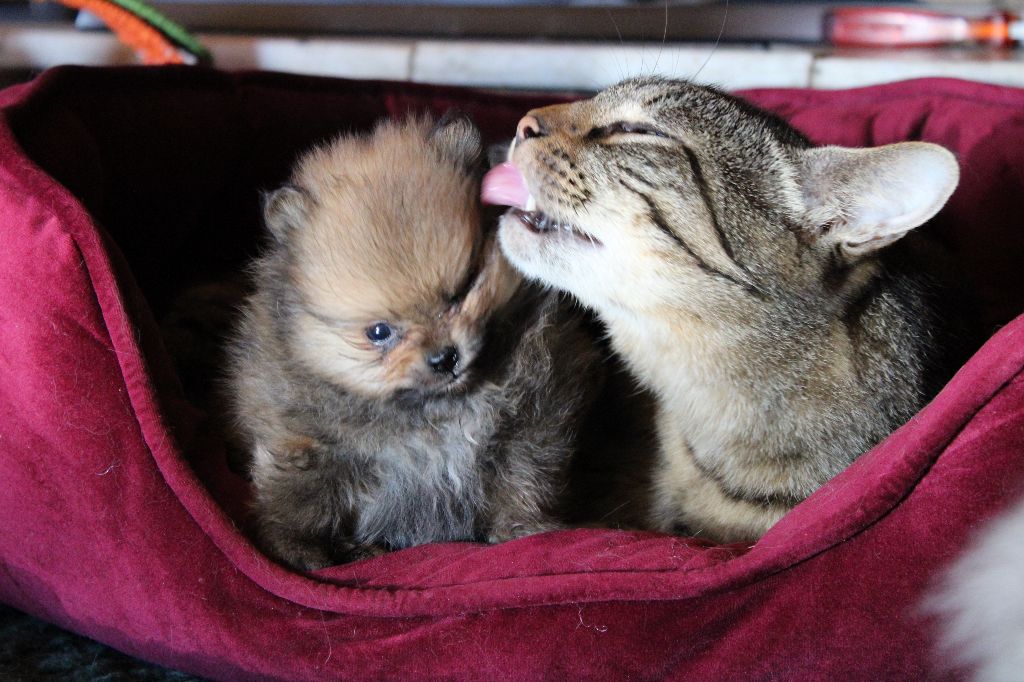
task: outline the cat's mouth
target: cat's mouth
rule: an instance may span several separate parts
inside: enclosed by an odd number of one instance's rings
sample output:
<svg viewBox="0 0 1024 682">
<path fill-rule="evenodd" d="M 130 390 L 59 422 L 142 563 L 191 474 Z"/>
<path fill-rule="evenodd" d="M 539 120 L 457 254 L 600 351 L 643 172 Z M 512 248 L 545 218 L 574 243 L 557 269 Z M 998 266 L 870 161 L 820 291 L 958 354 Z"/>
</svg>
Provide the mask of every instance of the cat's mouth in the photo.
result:
<svg viewBox="0 0 1024 682">
<path fill-rule="evenodd" d="M 592 245 L 598 246 L 602 243 L 592 235 L 571 223 L 559 221 L 540 211 L 535 210 L 529 211 L 518 208 L 511 208 L 508 213 L 515 217 L 529 230 L 537 234 L 546 234 L 551 233 L 566 234 L 578 239 L 588 242 Z"/>
<path fill-rule="evenodd" d="M 511 206 L 508 214 L 514 217 L 529 230 L 537 235 L 568 236 L 586 242 L 594 246 L 602 246 L 601 242 L 589 232 L 572 223 L 559 220 L 537 209 L 535 198 L 531 194 L 521 173 L 512 163 L 506 162 L 495 167 L 484 177 L 482 189 L 482 199 L 485 204 Z"/>
</svg>

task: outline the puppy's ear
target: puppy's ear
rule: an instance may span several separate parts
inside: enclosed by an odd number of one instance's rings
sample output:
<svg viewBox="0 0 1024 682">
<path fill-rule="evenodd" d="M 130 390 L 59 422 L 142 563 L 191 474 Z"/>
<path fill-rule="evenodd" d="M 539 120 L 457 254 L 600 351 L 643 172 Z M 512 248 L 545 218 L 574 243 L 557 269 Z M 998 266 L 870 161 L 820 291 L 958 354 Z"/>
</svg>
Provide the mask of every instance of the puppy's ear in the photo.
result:
<svg viewBox="0 0 1024 682">
<path fill-rule="evenodd" d="M 307 217 L 307 196 L 303 191 L 292 185 L 286 185 L 263 196 L 263 204 L 264 220 L 272 236 L 279 242 L 285 241 L 291 231 L 300 227 L 305 221 Z"/>
<path fill-rule="evenodd" d="M 496 143 L 492 144 L 487 147 L 487 164 L 489 168 L 493 167 L 510 160 L 511 141 L 503 143 Z"/>
<path fill-rule="evenodd" d="M 462 313 L 472 319 L 486 319 L 488 311 L 493 311 L 504 305 L 510 300 L 524 280 L 524 276 L 510 264 L 501 251 L 495 232 L 488 237 L 481 254 L 482 261 L 479 273 L 461 306 Z"/>
<path fill-rule="evenodd" d="M 482 170 L 484 153 L 481 133 L 466 113 L 455 110 L 449 110 L 437 121 L 428 135 L 428 141 L 440 155 L 457 166 L 471 171 Z"/>
</svg>

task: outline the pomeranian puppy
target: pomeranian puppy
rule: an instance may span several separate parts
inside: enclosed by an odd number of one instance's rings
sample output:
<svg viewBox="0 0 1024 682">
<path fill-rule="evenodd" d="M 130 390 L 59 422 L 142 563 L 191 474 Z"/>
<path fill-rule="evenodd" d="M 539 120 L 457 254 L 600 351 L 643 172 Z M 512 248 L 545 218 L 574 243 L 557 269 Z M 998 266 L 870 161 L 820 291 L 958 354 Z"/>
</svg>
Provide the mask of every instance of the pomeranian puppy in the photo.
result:
<svg viewBox="0 0 1024 682">
<path fill-rule="evenodd" d="M 581 313 L 555 294 L 526 285 L 502 257 L 492 231 L 485 230 L 478 198 L 483 156 L 479 131 L 465 118 L 448 117 L 436 123 L 422 120 L 383 123 L 368 137 L 343 137 L 302 157 L 289 184 L 265 198 L 265 219 L 271 242 L 254 264 L 255 291 L 247 300 L 230 348 L 229 392 L 233 415 L 250 453 L 259 541 L 270 556 L 292 567 L 310 570 L 420 543 L 480 540 L 497 542 L 559 527 L 558 502 L 579 424 L 602 381 L 601 357 Z"/>
</svg>

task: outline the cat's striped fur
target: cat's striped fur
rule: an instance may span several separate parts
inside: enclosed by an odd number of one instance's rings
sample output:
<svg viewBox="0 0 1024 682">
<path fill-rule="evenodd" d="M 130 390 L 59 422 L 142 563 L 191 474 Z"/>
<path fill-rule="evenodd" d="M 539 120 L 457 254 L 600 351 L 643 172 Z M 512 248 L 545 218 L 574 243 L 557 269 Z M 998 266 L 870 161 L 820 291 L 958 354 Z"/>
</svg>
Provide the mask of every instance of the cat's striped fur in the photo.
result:
<svg viewBox="0 0 1024 682">
<path fill-rule="evenodd" d="M 958 167 L 953 155 L 936 145 L 910 142 L 868 149 L 816 148 L 785 122 L 717 90 L 682 82 L 648 78 L 626 81 L 584 101 L 535 110 L 522 120 L 510 158 L 523 176 L 534 202 L 503 217 L 500 239 L 506 255 L 526 274 L 574 294 L 603 317 L 615 347 L 641 381 L 657 394 L 660 461 L 654 476 L 652 526 L 729 541 L 754 540 L 790 509 L 914 414 L 929 396 L 928 370 L 935 352 L 934 320 L 921 279 L 890 263 L 889 245 L 937 213 L 957 185 Z"/>
</svg>

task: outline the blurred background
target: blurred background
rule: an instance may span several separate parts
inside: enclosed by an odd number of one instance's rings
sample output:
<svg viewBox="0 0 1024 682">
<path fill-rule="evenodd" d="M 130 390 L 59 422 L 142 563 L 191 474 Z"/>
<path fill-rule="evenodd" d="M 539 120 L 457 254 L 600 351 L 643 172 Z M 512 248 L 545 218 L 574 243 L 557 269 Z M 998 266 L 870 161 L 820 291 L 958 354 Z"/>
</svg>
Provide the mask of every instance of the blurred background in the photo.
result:
<svg viewBox="0 0 1024 682">
<path fill-rule="evenodd" d="M 260 69 L 357 78 L 403 80 L 509 89 L 591 91 L 630 75 L 655 73 L 712 83 L 730 89 L 758 87 L 844 88 L 926 76 L 949 76 L 1024 87 L 1024 59 L 1016 41 L 1024 37 L 1015 16 L 1024 10 L 1024 1 L 860 4 L 786 1 L 590 0 L 277 0 L 256 3 L 237 0 L 155 0 L 148 5 L 192 34 L 208 51 L 214 65 L 226 69 Z M 118 39 L 94 13 L 73 8 L 91 5 L 94 11 L 108 0 L 76 0 L 66 3 L 0 0 L 0 70 L 8 83 L 58 64 L 110 65 L 139 63 L 137 52 Z"/>
</svg>

